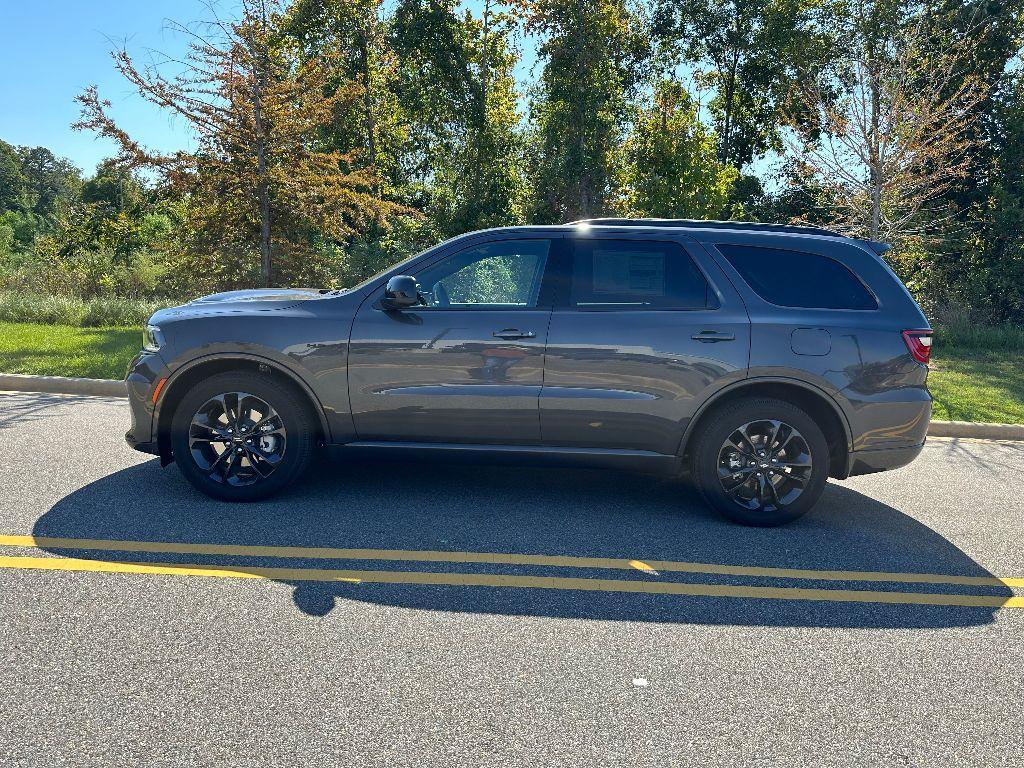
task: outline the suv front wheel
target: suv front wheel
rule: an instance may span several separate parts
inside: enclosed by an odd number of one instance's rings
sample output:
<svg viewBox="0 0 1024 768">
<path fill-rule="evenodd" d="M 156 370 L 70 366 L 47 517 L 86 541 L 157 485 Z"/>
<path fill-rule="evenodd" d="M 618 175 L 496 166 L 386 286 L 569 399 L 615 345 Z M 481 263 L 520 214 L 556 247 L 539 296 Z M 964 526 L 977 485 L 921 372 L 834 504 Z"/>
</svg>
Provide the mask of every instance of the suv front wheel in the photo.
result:
<svg viewBox="0 0 1024 768">
<path fill-rule="evenodd" d="M 171 427 L 171 446 L 177 464 L 184 475 L 196 488 L 213 497 L 229 501 L 252 501 L 268 497 L 298 478 L 307 467 L 313 455 L 315 430 L 309 410 L 291 387 L 266 375 L 247 372 L 225 372 L 200 382 L 187 392 L 175 410 Z"/>
<path fill-rule="evenodd" d="M 731 520 L 743 524 L 757 526 L 776 526 L 795 520 L 811 509 L 824 490 L 829 470 L 829 449 L 822 430 L 805 411 L 787 402 L 773 399 L 757 399 L 729 404 L 710 414 L 697 438 L 691 456 L 693 478 L 698 490 L 709 505 Z"/>
</svg>

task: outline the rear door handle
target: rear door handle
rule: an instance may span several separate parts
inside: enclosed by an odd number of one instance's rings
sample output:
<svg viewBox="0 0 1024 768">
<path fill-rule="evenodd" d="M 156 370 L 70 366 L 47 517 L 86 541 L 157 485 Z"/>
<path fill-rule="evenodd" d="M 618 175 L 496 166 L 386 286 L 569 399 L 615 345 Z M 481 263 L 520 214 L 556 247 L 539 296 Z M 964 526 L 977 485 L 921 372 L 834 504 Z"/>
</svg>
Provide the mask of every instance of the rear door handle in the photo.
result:
<svg viewBox="0 0 1024 768">
<path fill-rule="evenodd" d="M 723 332 L 712 330 L 705 330 L 691 336 L 692 339 L 700 342 L 709 343 L 724 341 L 734 341 L 736 336 L 732 333 Z"/>
<path fill-rule="evenodd" d="M 512 328 L 495 331 L 492 335 L 496 338 L 508 340 L 531 338 L 535 338 L 536 334 L 531 331 L 524 331 Z"/>
</svg>

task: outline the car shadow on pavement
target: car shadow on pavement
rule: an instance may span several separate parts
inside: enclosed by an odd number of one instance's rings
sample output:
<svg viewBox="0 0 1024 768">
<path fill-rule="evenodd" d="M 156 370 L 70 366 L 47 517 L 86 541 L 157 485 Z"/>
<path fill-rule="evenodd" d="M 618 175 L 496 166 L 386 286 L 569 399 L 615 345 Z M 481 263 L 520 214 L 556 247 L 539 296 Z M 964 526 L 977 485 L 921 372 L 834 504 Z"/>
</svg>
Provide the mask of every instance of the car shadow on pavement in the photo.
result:
<svg viewBox="0 0 1024 768">
<path fill-rule="evenodd" d="M 35 537 L 370 549 L 538 554 L 828 570 L 991 576 L 985 569 L 935 531 L 893 508 L 846 487 L 831 483 L 816 509 L 802 520 L 778 529 L 746 528 L 728 523 L 707 509 L 685 483 L 637 474 L 577 469 L 384 462 L 320 465 L 291 490 L 269 501 L 245 505 L 216 502 L 192 490 L 174 466 L 162 471 L 154 459 L 104 477 L 63 498 L 35 522 Z M 296 608 L 311 616 L 343 615 L 351 600 L 422 610 L 610 620 L 809 627 L 959 627 L 990 623 L 997 608 L 687 596 L 666 594 L 465 586 L 409 585 L 282 580 L 290 585 Z M 47 548 L 62 555 L 117 562 L 216 563 L 241 569 L 260 566 L 519 574 L 580 578 L 667 580 L 712 584 L 983 594 L 1005 599 L 1013 594 L 1004 587 L 854 582 L 529 566 L 209 556 Z"/>
<path fill-rule="evenodd" d="M 4 394 L 2 411 L 0 409 L 0 430 L 26 422 L 49 418 L 55 415 L 55 407 L 67 403 L 69 398 L 65 395 L 44 393 L 29 393 L 13 392 Z"/>
</svg>

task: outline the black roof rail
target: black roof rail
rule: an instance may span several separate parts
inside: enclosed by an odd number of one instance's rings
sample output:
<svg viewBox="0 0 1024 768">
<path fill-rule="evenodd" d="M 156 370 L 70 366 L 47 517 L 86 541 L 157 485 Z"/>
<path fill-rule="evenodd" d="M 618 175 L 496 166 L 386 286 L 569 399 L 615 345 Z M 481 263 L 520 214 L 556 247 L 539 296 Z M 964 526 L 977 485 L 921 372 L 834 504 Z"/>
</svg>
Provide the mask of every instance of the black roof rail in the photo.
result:
<svg viewBox="0 0 1024 768">
<path fill-rule="evenodd" d="M 677 219 L 636 218 L 594 218 L 569 222 L 569 224 L 585 224 L 601 226 L 636 227 L 662 227 L 704 229 L 723 229 L 757 231 L 764 231 L 844 237 L 841 233 L 823 228 L 810 226 L 776 224 L 752 222 Z"/>
</svg>

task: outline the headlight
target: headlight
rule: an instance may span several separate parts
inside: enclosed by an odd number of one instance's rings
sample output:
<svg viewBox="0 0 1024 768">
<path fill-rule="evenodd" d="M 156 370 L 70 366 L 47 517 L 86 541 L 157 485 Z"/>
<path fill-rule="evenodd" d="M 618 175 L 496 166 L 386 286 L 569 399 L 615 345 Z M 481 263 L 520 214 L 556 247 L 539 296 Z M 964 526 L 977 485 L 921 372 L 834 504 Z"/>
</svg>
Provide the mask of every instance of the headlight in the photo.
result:
<svg viewBox="0 0 1024 768">
<path fill-rule="evenodd" d="M 146 351 L 155 352 L 164 346 L 164 339 L 161 331 L 159 327 L 152 325 L 147 325 L 143 332 L 143 349 Z"/>
</svg>

